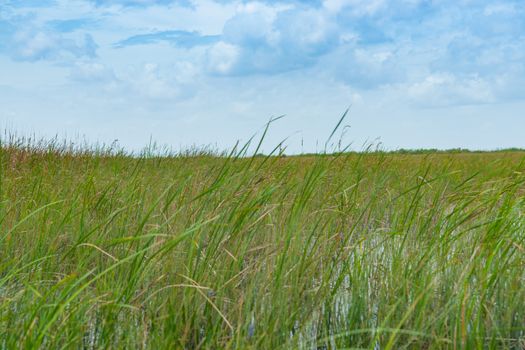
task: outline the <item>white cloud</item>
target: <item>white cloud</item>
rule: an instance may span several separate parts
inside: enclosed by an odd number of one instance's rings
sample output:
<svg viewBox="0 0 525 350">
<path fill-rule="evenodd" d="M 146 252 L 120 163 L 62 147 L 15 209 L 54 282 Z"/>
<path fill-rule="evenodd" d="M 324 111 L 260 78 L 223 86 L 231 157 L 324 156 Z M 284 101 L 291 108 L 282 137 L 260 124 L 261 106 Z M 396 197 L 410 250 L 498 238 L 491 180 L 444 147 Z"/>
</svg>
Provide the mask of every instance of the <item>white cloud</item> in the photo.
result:
<svg viewBox="0 0 525 350">
<path fill-rule="evenodd" d="M 238 47 L 234 45 L 220 41 L 208 49 L 207 54 L 207 66 L 208 70 L 212 73 L 219 74 L 227 74 L 231 72 L 234 66 L 237 62 L 239 58 L 240 51 Z"/>
<path fill-rule="evenodd" d="M 70 78 L 81 83 L 113 83 L 117 81 L 117 79 L 112 69 L 101 63 L 93 62 L 88 62 L 80 61 L 75 63 L 71 70 L 70 74 Z"/>
<path fill-rule="evenodd" d="M 515 4 L 503 3 L 496 3 L 485 6 L 483 12 L 485 16 L 512 14 L 515 14 L 517 10 L 516 9 Z"/>
<path fill-rule="evenodd" d="M 343 9 L 347 8 L 351 11 L 353 15 L 358 16 L 365 16 L 372 15 L 376 13 L 380 10 L 384 8 L 387 2 L 384 0 L 324 0 L 323 5 L 328 11 L 337 13 Z"/>
<path fill-rule="evenodd" d="M 96 57 L 96 51 L 98 46 L 89 34 L 74 38 L 65 36 L 58 33 L 42 30 L 29 29 L 18 31 L 11 39 L 9 46 L 10 55 L 14 58 L 18 60 L 36 61 L 37 60 L 65 60 L 73 58 L 85 57 L 92 58 Z"/>
<path fill-rule="evenodd" d="M 161 65 L 151 62 L 130 66 L 126 70 L 118 72 L 103 64 L 91 62 L 78 62 L 71 68 L 69 77 L 74 84 L 78 84 L 76 89 L 79 94 L 85 94 L 91 98 L 100 98 L 112 100 L 116 103 L 134 104 L 142 103 L 144 108 L 157 105 L 177 103 L 183 100 L 188 99 L 195 95 L 197 87 L 200 83 L 201 78 L 199 72 L 191 62 L 182 62 L 172 65 Z"/>
<path fill-rule="evenodd" d="M 492 103 L 496 101 L 496 97 L 493 90 L 491 82 L 485 80 L 476 76 L 469 77 L 461 79 L 446 73 L 438 73 L 428 76 L 423 80 L 410 85 L 407 88 L 408 97 L 418 105 L 424 107 L 439 107 L 455 105 L 482 104 Z"/>
</svg>

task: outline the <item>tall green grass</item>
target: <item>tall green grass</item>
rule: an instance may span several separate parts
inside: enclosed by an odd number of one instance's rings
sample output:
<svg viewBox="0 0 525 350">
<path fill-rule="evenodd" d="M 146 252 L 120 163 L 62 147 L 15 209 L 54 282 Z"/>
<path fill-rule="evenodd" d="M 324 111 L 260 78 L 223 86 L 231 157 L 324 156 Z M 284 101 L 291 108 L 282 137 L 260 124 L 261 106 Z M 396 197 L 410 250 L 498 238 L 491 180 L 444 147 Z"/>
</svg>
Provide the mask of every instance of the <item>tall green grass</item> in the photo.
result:
<svg viewBox="0 0 525 350">
<path fill-rule="evenodd" d="M 285 157 L 280 155 L 247 157 L 247 147 L 237 147 L 228 154 L 216 155 L 196 150 L 183 154 L 145 152 L 135 157 L 115 148 L 13 139 L 4 142 L 1 149 L 0 214 L 0 349 L 76 348 L 159 349 L 519 349 L 525 347 L 525 154 L 521 152 L 432 154 L 342 153 L 319 156 Z"/>
</svg>

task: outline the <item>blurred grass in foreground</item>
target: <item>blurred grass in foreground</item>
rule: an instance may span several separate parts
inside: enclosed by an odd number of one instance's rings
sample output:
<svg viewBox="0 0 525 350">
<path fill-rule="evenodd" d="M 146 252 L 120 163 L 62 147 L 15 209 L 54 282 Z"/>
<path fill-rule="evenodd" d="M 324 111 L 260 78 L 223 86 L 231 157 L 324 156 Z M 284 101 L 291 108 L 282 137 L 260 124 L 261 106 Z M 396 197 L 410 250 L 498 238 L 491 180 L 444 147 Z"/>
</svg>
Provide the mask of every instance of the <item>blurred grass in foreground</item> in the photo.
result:
<svg viewBox="0 0 525 350">
<path fill-rule="evenodd" d="M 221 155 L 196 150 L 177 155 L 145 153 L 134 157 L 114 148 L 12 139 L 1 147 L 0 213 L 0 349 L 30 348 L 267 349 L 450 349 L 523 348 L 525 344 L 525 225 L 525 152 L 394 154 L 378 152 L 289 157 L 247 157 L 246 147 Z"/>
</svg>

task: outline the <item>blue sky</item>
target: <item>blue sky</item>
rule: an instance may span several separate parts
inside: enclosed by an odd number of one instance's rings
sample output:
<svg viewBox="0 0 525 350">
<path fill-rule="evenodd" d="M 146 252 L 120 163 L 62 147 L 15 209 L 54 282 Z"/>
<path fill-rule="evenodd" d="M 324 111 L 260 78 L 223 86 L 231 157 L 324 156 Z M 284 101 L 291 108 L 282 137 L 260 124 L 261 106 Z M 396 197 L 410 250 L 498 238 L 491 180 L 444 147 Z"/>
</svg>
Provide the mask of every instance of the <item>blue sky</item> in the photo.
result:
<svg viewBox="0 0 525 350">
<path fill-rule="evenodd" d="M 322 145 L 346 108 L 351 105 L 344 141 L 358 150 L 365 142 L 380 142 L 387 149 L 430 147 L 444 148 L 461 147 L 484 149 L 525 146 L 525 2 L 510 0 L 314 0 L 310 1 L 148 0 L 0 0 L 0 125 L 7 129 L 49 137 L 55 135 L 110 143 L 116 139 L 127 148 L 136 149 L 145 145 L 152 139 L 175 148 L 211 144 L 223 149 L 259 131 L 270 116 L 287 115 L 272 126 L 266 149 L 286 138 L 290 152 L 314 151 Z"/>
</svg>

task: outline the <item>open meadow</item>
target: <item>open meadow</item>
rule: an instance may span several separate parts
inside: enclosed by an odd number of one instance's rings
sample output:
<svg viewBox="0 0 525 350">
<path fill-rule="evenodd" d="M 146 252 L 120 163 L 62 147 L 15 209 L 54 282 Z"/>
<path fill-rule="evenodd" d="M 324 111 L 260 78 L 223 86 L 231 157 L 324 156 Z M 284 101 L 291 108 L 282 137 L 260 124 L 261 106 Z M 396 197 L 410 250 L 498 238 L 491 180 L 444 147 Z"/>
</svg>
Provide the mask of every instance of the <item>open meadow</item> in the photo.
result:
<svg viewBox="0 0 525 350">
<path fill-rule="evenodd" d="M 148 154 L 133 157 L 117 151 L 20 144 L 1 147 L 0 254 L 0 349 L 99 349 L 521 349 L 525 348 L 525 152 L 461 153 L 398 153 L 370 152 L 307 156 L 246 156 L 245 148 L 221 155 L 194 152 L 176 156 Z"/>
</svg>

